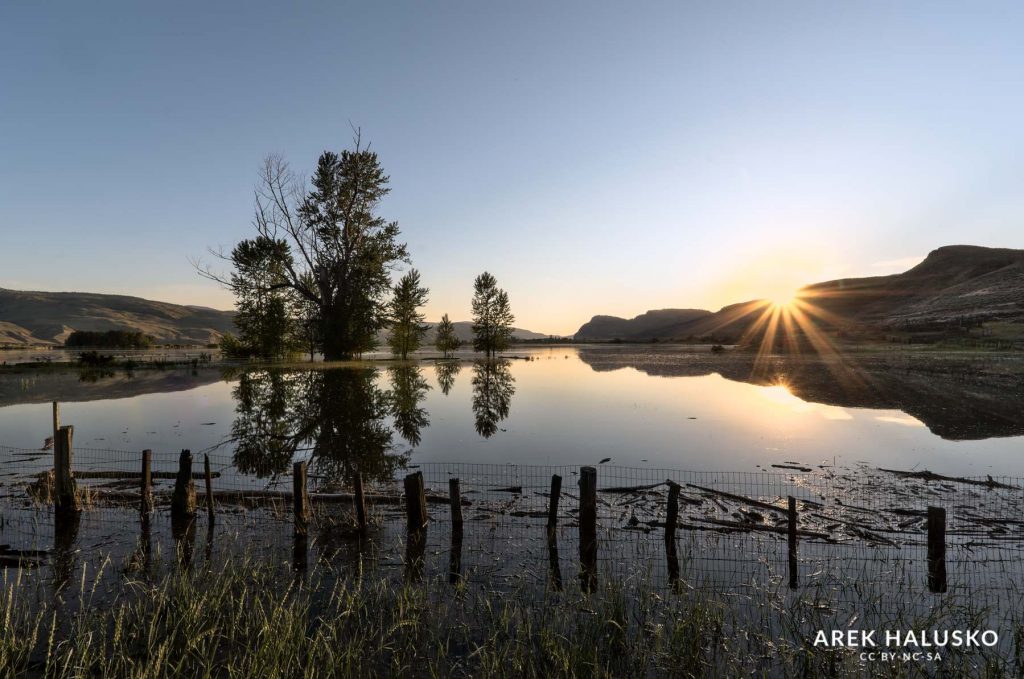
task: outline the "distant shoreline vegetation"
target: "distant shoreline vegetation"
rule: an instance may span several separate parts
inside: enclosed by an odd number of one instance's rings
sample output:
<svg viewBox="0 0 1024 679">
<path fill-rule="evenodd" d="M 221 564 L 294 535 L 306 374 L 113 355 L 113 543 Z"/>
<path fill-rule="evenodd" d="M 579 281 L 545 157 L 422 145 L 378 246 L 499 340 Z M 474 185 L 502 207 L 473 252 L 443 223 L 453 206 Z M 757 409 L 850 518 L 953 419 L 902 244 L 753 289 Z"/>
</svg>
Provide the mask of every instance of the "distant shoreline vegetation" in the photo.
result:
<svg viewBox="0 0 1024 679">
<path fill-rule="evenodd" d="M 64 342 L 65 348 L 87 348 L 136 349 L 148 349 L 154 345 L 154 337 L 141 332 L 130 330 L 110 330 L 106 331 L 73 331 Z"/>
</svg>

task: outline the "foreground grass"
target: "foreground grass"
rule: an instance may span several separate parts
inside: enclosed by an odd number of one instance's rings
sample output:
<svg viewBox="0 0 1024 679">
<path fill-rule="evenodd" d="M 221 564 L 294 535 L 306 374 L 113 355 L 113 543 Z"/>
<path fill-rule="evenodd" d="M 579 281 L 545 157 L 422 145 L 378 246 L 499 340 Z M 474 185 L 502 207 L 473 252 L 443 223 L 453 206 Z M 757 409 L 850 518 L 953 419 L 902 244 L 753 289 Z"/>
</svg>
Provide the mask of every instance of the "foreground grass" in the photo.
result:
<svg viewBox="0 0 1024 679">
<path fill-rule="evenodd" d="M 67 601 L 55 604 L 45 585 L 8 570 L 0 600 L 0 676 L 81 677 L 219 677 L 492 676 L 496 677 L 701 676 L 1012 676 L 1022 669 L 999 657 L 951 656 L 941 664 L 860 665 L 854 652 L 814 649 L 809 642 L 815 628 L 832 629 L 822 616 L 829 608 L 814 595 L 787 605 L 766 592 L 763 600 L 742 600 L 686 588 L 674 593 L 654 592 L 634 583 L 609 584 L 596 593 L 543 593 L 534 589 L 502 592 L 462 583 L 451 587 L 445 580 L 405 585 L 388 576 L 353 574 L 340 578 L 326 566 L 300 576 L 285 566 L 271 566 L 242 557 L 215 569 L 172 570 L 154 581 L 130 578 L 101 606 L 91 599 L 98 595 L 83 571 L 75 614 L 66 613 Z M 925 629 L 937 626 L 945 615 L 973 617 L 980 612 L 955 606 L 921 619 L 903 622 L 903 628 Z"/>
</svg>

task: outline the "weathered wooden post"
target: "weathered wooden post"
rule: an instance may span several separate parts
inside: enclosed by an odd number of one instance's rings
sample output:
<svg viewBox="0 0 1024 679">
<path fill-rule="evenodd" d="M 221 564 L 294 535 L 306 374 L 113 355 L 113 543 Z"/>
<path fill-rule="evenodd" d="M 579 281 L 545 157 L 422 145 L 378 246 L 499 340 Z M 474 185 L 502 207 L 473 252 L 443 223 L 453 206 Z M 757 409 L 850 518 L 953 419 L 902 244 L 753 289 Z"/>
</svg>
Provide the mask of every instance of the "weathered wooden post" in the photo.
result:
<svg viewBox="0 0 1024 679">
<path fill-rule="evenodd" d="M 308 564 L 308 529 L 310 517 L 310 507 L 307 483 L 307 463 L 303 461 L 293 463 L 293 506 L 294 528 L 293 559 L 293 568 L 298 571 L 305 571 Z"/>
<path fill-rule="evenodd" d="M 184 449 L 179 456 L 179 468 L 176 477 L 171 506 L 172 521 L 176 519 L 190 521 L 194 518 L 197 504 L 192 469 L 192 455 L 190 450 Z"/>
<path fill-rule="evenodd" d="M 449 480 L 449 496 L 451 511 L 451 517 L 453 528 L 461 531 L 463 526 L 463 516 L 461 503 L 460 482 L 458 478 L 453 478 Z"/>
<path fill-rule="evenodd" d="M 406 476 L 404 480 L 405 499 L 407 514 L 407 526 L 410 531 L 422 529 L 426 526 L 428 517 L 423 476 L 420 471 Z"/>
<path fill-rule="evenodd" d="M 928 539 L 927 543 L 928 555 L 928 585 L 930 591 L 941 593 L 947 591 L 947 577 L 945 559 L 946 512 L 944 508 L 936 507 L 928 507 L 927 514 Z"/>
<path fill-rule="evenodd" d="M 552 475 L 547 522 L 547 542 L 549 561 L 549 567 L 552 590 L 561 591 L 563 587 L 557 540 L 557 521 L 562 478 L 559 474 Z"/>
<path fill-rule="evenodd" d="M 581 581 L 584 591 L 591 592 L 596 588 L 597 535 L 596 527 L 597 509 L 596 500 L 597 478 L 596 468 L 591 466 L 583 466 L 580 471 L 580 486 L 579 529 L 581 572 Z"/>
<path fill-rule="evenodd" d="M 153 509 L 154 505 L 152 487 L 152 450 L 148 449 L 142 451 L 142 463 L 140 493 L 141 498 L 140 507 L 140 513 L 144 519 L 148 518 Z"/>
<path fill-rule="evenodd" d="M 796 499 L 792 496 L 788 496 L 788 509 L 787 514 L 788 522 L 788 558 L 789 586 L 792 590 L 797 588 L 798 580 L 797 543 L 797 520 Z"/>
<path fill-rule="evenodd" d="M 679 581 L 679 567 L 676 543 L 676 532 L 678 520 L 678 505 L 681 485 L 671 480 L 667 480 L 669 490 L 665 531 L 665 542 L 669 580 L 673 585 Z"/>
<path fill-rule="evenodd" d="M 204 474 L 206 502 L 209 525 L 213 527 L 215 519 L 215 508 L 212 487 L 212 477 L 209 457 L 208 454 L 204 454 Z"/>
<path fill-rule="evenodd" d="M 367 515 L 365 501 L 365 496 L 363 484 L 363 480 L 361 472 L 356 472 L 354 479 L 354 497 L 357 525 L 358 530 L 360 535 L 365 536 L 367 532 Z"/>
<path fill-rule="evenodd" d="M 557 519 L 560 496 L 562 477 L 556 474 L 551 478 L 551 489 L 549 503 L 547 525 L 549 537 L 557 526 Z"/>
<path fill-rule="evenodd" d="M 58 401 L 52 401 L 52 422 L 54 447 L 55 446 L 60 426 L 60 405 Z"/>
<path fill-rule="evenodd" d="M 72 471 L 73 449 L 73 425 L 59 427 L 54 443 L 54 495 L 55 509 L 60 513 L 77 512 L 79 508 L 75 483 Z"/>
<path fill-rule="evenodd" d="M 416 472 L 405 477 L 404 483 L 407 517 L 407 542 L 406 565 L 406 578 L 411 581 L 417 581 L 421 579 L 424 565 L 427 518 L 428 520 L 423 476 L 421 472 Z"/>
<path fill-rule="evenodd" d="M 293 469 L 293 507 L 295 536 L 308 536 L 308 527 L 310 515 L 307 482 L 307 465 L 305 461 L 294 462 Z"/>
</svg>

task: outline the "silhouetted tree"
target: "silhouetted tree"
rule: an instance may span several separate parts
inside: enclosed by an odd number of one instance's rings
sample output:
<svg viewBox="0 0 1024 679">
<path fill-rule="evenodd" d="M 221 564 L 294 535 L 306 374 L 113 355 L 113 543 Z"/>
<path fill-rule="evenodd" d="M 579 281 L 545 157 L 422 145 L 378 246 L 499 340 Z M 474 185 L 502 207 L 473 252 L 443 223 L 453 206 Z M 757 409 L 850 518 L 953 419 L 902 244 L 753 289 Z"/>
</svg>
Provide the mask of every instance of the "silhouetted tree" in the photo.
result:
<svg viewBox="0 0 1024 679">
<path fill-rule="evenodd" d="M 456 334 L 454 325 L 450 320 L 446 312 L 443 316 L 436 329 L 435 345 L 438 350 L 442 351 L 445 358 L 447 358 L 462 345 L 462 341 Z"/>
<path fill-rule="evenodd" d="M 488 358 L 505 349 L 511 341 L 514 318 L 510 308 L 508 297 L 505 291 L 497 287 L 496 279 L 488 271 L 475 278 L 472 303 L 474 343 L 474 351 L 484 351 Z"/>
<path fill-rule="evenodd" d="M 269 280 L 260 280 L 259 288 L 267 290 L 289 289 L 316 308 L 322 349 L 326 360 L 346 359 L 375 347 L 377 332 L 387 324 L 385 301 L 391 287 L 390 273 L 399 262 L 409 262 L 406 246 L 398 242 L 399 230 L 397 222 L 387 222 L 376 213 L 380 201 L 389 191 L 388 180 L 375 153 L 363 147 L 357 134 L 354 149 L 321 154 L 308 188 L 302 185 L 281 157 L 269 156 L 262 167 L 256 191 L 254 224 L 259 237 L 285 245 L 277 266 L 269 268 Z M 201 275 L 231 285 L 207 268 L 200 268 Z"/>
<path fill-rule="evenodd" d="M 435 370 L 438 384 L 443 394 L 447 396 L 454 385 L 455 378 L 461 370 L 462 366 L 458 361 L 447 361 L 443 362 L 439 362 L 435 364 Z"/>
<path fill-rule="evenodd" d="M 506 360 L 493 360 L 491 361 L 478 361 L 474 364 L 472 409 L 475 417 L 475 426 L 477 433 L 485 438 L 493 436 L 498 431 L 498 423 L 509 416 L 511 399 L 515 392 L 514 383 L 510 368 L 510 362 Z"/>
<path fill-rule="evenodd" d="M 236 296 L 236 313 L 233 321 L 238 331 L 237 344 L 232 351 L 269 359 L 282 358 L 289 352 L 293 339 L 293 325 L 287 291 L 275 285 L 290 264 L 290 257 L 286 242 L 261 236 L 254 239 L 241 241 L 232 251 L 231 259 L 234 269 L 231 275 L 229 286 Z"/>
<path fill-rule="evenodd" d="M 388 342 L 393 353 L 405 360 L 408 354 L 413 352 L 419 348 L 430 326 L 423 324 L 424 316 L 418 309 L 427 302 L 429 290 L 420 285 L 420 273 L 415 269 L 411 269 L 395 284 L 392 297 L 388 305 L 388 309 L 391 323 L 391 331 Z"/>
</svg>

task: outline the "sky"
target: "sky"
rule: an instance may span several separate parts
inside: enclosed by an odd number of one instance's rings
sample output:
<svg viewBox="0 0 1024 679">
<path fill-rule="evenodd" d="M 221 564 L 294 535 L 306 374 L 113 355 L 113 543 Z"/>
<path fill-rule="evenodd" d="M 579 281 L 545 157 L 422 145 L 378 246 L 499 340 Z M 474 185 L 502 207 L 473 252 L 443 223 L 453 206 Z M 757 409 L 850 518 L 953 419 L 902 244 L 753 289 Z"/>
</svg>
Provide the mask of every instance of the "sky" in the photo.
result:
<svg viewBox="0 0 1024 679">
<path fill-rule="evenodd" d="M 732 302 L 779 296 L 816 280 L 904 271 L 936 247 L 957 243 L 1024 248 L 1024 39 L 1024 5 L 1017 3 L 587 2 L 189 3 L 40 3 L 13 0 L 0 4 L 0 288 L 128 293 L 172 302 L 231 308 L 231 294 L 198 276 L 191 262 L 252 235 L 253 188 L 261 161 L 268 153 L 282 153 L 296 171 L 309 175 L 321 151 L 347 148 L 358 125 L 390 175 L 392 192 L 380 206 L 380 215 L 397 221 L 430 294 L 427 318 L 468 319 L 473 278 L 487 269 L 508 292 L 519 327 L 552 334 L 570 334 L 596 313 L 631 317 L 654 308 L 717 308 Z"/>
</svg>

